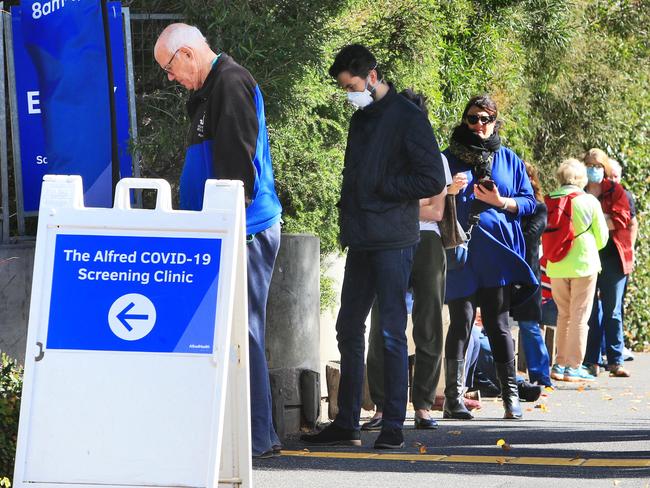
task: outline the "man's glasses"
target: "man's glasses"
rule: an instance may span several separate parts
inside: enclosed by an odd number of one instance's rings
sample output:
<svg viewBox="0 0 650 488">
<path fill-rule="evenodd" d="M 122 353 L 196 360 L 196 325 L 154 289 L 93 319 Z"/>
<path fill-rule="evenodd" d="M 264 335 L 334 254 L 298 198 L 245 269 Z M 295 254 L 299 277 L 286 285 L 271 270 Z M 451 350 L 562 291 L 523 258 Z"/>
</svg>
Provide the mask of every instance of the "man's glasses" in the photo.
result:
<svg viewBox="0 0 650 488">
<path fill-rule="evenodd" d="M 495 121 L 497 116 L 493 115 L 486 116 L 482 115 L 481 116 L 477 115 L 467 115 L 466 118 L 470 125 L 478 124 L 479 120 L 482 125 L 486 125 Z"/>
<path fill-rule="evenodd" d="M 174 53 L 167 64 L 166 64 L 161 68 L 167 73 L 169 73 L 171 69 L 171 66 L 173 61 L 180 49 L 179 47 Z"/>
</svg>

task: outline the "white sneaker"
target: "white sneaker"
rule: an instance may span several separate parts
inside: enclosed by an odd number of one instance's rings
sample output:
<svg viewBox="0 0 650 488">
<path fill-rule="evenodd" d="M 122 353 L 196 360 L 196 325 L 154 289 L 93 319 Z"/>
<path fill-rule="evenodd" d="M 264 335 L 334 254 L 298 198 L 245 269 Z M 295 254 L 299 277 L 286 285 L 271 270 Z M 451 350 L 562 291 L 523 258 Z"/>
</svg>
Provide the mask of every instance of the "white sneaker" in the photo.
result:
<svg viewBox="0 0 650 488">
<path fill-rule="evenodd" d="M 623 350 L 622 355 L 622 359 L 625 361 L 630 361 L 634 360 L 634 354 L 626 347 L 624 347 Z"/>
</svg>

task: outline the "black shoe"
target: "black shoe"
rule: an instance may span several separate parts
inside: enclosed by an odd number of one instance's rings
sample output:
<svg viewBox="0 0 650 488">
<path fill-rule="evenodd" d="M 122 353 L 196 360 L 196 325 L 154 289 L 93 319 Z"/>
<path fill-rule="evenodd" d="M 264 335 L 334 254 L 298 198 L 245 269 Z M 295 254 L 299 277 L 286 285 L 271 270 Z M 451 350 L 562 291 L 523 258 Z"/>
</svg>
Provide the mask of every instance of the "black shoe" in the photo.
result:
<svg viewBox="0 0 650 488">
<path fill-rule="evenodd" d="M 281 456 L 282 446 L 280 445 L 274 445 L 273 444 L 272 449 L 273 456 Z"/>
<path fill-rule="evenodd" d="M 445 398 L 443 406 L 443 418 L 447 419 L 450 418 L 462 420 L 470 420 L 474 417 L 465 406 L 463 394 L 465 378 L 464 375 L 464 359 L 458 360 L 445 358 L 445 382 L 446 384 L 444 392 Z"/>
<path fill-rule="evenodd" d="M 385 428 L 381 430 L 381 431 L 375 442 L 374 447 L 376 449 L 400 449 L 404 447 L 404 442 L 402 430 L 397 428 Z"/>
<path fill-rule="evenodd" d="M 384 420 L 380 417 L 376 418 L 374 418 L 369 421 L 362 424 L 361 426 L 361 430 L 368 431 L 378 431 L 382 429 L 383 421 Z"/>
<path fill-rule="evenodd" d="M 438 429 L 438 423 L 434 419 L 430 418 L 421 418 L 415 415 L 414 420 L 414 425 L 415 429 Z"/>
<path fill-rule="evenodd" d="M 525 381 L 517 383 L 518 393 L 521 400 L 529 402 L 534 402 L 540 398 L 542 391 L 542 386 L 536 385 L 531 384 Z"/>
<path fill-rule="evenodd" d="M 314 434 L 304 434 L 299 437 L 301 441 L 309 444 L 318 445 L 346 445 L 361 446 L 360 433 L 358 430 L 343 429 L 332 423 L 319 432 Z"/>
<path fill-rule="evenodd" d="M 518 388 L 516 381 L 516 372 L 514 359 L 506 363 L 494 363 L 497 375 L 501 388 L 501 393 L 504 409 L 504 419 L 521 419 L 523 415 L 519 397 Z"/>
<path fill-rule="evenodd" d="M 274 453 L 273 449 L 266 451 L 258 455 L 252 455 L 252 458 L 255 459 L 266 459 L 274 457 L 275 454 Z"/>
</svg>

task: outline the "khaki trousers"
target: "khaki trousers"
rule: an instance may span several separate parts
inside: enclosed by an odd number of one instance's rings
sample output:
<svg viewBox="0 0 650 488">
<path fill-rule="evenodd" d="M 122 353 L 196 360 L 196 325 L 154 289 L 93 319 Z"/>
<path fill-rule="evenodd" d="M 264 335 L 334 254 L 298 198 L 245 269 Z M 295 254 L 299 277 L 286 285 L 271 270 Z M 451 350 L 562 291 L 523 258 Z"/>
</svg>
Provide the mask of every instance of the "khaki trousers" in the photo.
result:
<svg viewBox="0 0 650 488">
<path fill-rule="evenodd" d="M 554 363 L 565 367 L 577 368 L 582 365 L 585 353 L 588 333 L 588 320 L 591 313 L 597 279 L 597 274 L 579 278 L 551 278 L 552 295 L 558 310 L 556 337 L 557 354 Z"/>
</svg>

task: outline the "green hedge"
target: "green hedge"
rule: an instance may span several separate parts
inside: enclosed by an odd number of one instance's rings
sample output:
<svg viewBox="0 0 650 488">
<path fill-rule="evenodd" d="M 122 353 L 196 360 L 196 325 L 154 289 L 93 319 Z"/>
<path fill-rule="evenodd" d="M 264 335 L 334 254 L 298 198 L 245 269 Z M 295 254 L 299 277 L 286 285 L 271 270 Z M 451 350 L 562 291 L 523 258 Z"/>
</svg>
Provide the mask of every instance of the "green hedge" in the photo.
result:
<svg viewBox="0 0 650 488">
<path fill-rule="evenodd" d="M 336 52 L 344 43 L 359 42 L 368 45 L 378 57 L 387 78 L 399 88 L 412 87 L 428 96 L 431 122 L 443 149 L 468 97 L 487 90 L 498 100 L 505 123 L 503 133 L 506 143 L 527 160 L 541 167 L 546 190 L 554 187 L 553 171 L 564 157 L 579 156 L 591 146 L 602 147 L 624 164 L 624 182 L 637 196 L 641 227 L 637 257 L 638 265 L 630 284 L 626 317 L 629 343 L 639 349 L 650 341 L 647 295 L 650 284 L 650 250 L 646 244 L 648 203 L 645 188 L 650 179 L 648 163 L 650 47 L 648 31 L 650 8 L 649 0 L 389 0 L 318 0 L 252 0 L 244 2 L 189 0 L 181 8 L 190 23 L 198 25 L 215 48 L 225 50 L 252 72 L 264 92 L 278 189 L 284 208 L 285 232 L 312 232 L 320 236 L 323 254 L 337 251 L 337 201 L 348 120 L 352 112 L 326 71 Z M 186 124 L 181 92 L 171 87 L 141 95 L 139 107 L 145 175 L 163 175 L 175 181 L 182 162 L 182 146 Z"/>
<path fill-rule="evenodd" d="M 20 399 L 22 388 L 22 369 L 17 363 L 4 353 L 0 353 L 0 423 L 1 427 L 0 432 L 0 486 L 8 487 L 8 480 L 12 478 L 13 474 L 20 405 Z"/>
</svg>

